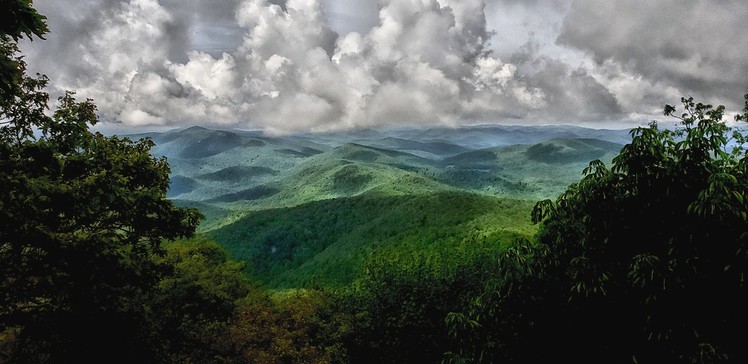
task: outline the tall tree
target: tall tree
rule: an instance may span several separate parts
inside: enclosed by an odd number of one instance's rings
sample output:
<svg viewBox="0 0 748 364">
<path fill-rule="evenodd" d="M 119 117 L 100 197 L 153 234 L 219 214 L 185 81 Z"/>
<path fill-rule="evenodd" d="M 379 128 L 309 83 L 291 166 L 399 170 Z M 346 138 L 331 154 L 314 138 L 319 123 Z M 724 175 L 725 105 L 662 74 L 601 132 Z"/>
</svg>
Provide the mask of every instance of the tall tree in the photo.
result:
<svg viewBox="0 0 748 364">
<path fill-rule="evenodd" d="M 572 185 L 554 201 L 540 201 L 533 212 L 533 221 L 541 223 L 537 244 L 522 244 L 507 251 L 500 259 L 501 279 L 482 295 L 468 312 L 451 314 L 447 321 L 459 345 L 453 359 L 498 360 L 520 362 L 534 361 L 707 363 L 748 361 L 745 328 L 748 323 L 748 290 L 745 279 L 748 268 L 748 155 L 744 133 L 725 124 L 723 106 L 716 107 L 682 98 L 682 112 L 667 104 L 664 113 L 681 121 L 677 129 L 660 128 L 656 123 L 632 130 L 632 141 L 624 147 L 609 168 L 598 161 L 591 162 L 580 182 Z M 737 120 L 748 118 L 748 94 L 744 111 Z"/>
<path fill-rule="evenodd" d="M 632 142 L 624 147 L 610 169 L 595 161 L 585 172 L 586 176 L 578 185 L 573 186 L 554 203 L 541 204 L 536 210 L 536 220 L 543 220 L 539 241 L 549 247 L 549 256 L 557 265 L 561 284 L 569 289 L 568 297 L 584 337 L 598 344 L 598 348 L 626 357 L 649 361 L 684 362 L 746 361 L 748 353 L 743 345 L 746 335 L 737 334 L 748 324 L 746 276 L 748 268 L 748 159 L 744 147 L 746 140 L 739 130 L 731 130 L 723 120 L 725 108 L 695 102 L 692 98 L 682 98 L 682 112 L 670 105 L 665 106 L 664 114 L 678 119 L 681 126 L 677 130 L 660 129 L 655 122 L 648 128 L 634 129 Z"/>
<path fill-rule="evenodd" d="M 2 19 L 15 19 L 0 26 L 0 330 L 5 340 L 14 339 L 13 360 L 20 362 L 67 362 L 90 357 L 108 361 L 153 361 L 159 349 L 147 339 L 151 330 L 145 303 L 166 268 L 152 258 L 162 254 L 161 241 L 193 235 L 201 216 L 196 210 L 175 207 L 165 196 L 169 185 L 169 166 L 165 158 L 154 158 L 150 153 L 152 141 L 103 136 L 88 129 L 97 122 L 96 108 L 92 100 L 76 101 L 71 91 L 60 97 L 55 112 L 48 116 L 47 78 L 26 76 L 26 65 L 18 51 L 17 41 L 23 36 L 41 36 L 47 31 L 44 18 L 33 9 L 29 0 L 1 1 Z"/>
</svg>

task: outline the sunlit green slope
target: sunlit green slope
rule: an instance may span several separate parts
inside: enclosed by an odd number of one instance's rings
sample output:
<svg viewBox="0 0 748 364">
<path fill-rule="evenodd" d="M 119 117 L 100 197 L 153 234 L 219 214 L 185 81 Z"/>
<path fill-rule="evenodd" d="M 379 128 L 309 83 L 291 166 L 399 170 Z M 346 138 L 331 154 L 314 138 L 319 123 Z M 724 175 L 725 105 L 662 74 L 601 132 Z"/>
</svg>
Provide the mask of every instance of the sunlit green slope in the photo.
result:
<svg viewBox="0 0 748 364">
<path fill-rule="evenodd" d="M 262 282 L 273 288 L 295 287 L 313 282 L 336 285 L 350 283 L 359 272 L 365 257 L 375 247 L 383 247 L 391 251 L 401 249 L 415 249 L 435 253 L 487 240 L 495 243 L 497 249 L 500 242 L 509 243 L 517 237 L 529 237 L 536 231 L 529 218 L 532 202 L 497 198 L 473 193 L 456 191 L 427 194 L 408 194 L 396 195 L 374 192 L 357 196 L 316 201 L 292 207 L 254 211 L 234 223 L 207 233 L 211 237 L 226 246 L 234 257 L 248 261 L 252 274 Z"/>
<path fill-rule="evenodd" d="M 365 130 L 350 132 L 271 137 L 258 132 L 212 130 L 195 127 L 189 129 L 145 135 L 157 142 L 153 154 L 167 156 L 171 169 L 171 187 L 168 194 L 178 205 L 196 207 L 206 215 L 200 230 L 228 248 L 233 257 L 248 261 L 248 270 L 262 283 L 273 288 L 289 288 L 312 284 L 343 285 L 353 282 L 370 254 L 397 254 L 406 250 L 450 260 L 471 249 L 497 249 L 518 237 L 531 237 L 536 229 L 530 223 L 530 211 L 537 200 L 557 197 L 568 185 L 582 178 L 581 171 L 595 158 L 608 164 L 621 148 L 622 131 L 607 131 L 568 127 L 474 127 L 470 128 L 384 131 Z"/>
</svg>

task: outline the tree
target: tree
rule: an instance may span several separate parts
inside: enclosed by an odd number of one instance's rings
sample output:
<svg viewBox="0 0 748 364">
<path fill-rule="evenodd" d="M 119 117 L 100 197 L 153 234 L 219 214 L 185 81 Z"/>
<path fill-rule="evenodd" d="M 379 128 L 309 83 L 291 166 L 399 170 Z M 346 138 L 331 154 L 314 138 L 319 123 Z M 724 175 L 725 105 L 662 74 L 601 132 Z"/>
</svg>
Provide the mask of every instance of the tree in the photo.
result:
<svg viewBox="0 0 748 364">
<path fill-rule="evenodd" d="M 553 204 L 541 204 L 536 210 L 536 222 L 544 218 L 539 241 L 549 246 L 551 259 L 557 263 L 563 282 L 570 290 L 569 300 L 585 313 L 583 326 L 610 332 L 620 343 L 601 343 L 625 357 L 673 362 L 710 362 L 728 359 L 744 362 L 747 353 L 743 347 L 745 335 L 733 335 L 745 328 L 747 295 L 744 279 L 748 264 L 748 178 L 748 161 L 744 147 L 746 139 L 739 131 L 730 129 L 723 120 L 724 108 L 695 102 L 690 98 L 682 98 L 683 112 L 677 115 L 675 106 L 667 105 L 663 114 L 680 119 L 680 128 L 675 130 L 659 129 L 657 124 L 634 130 L 632 142 L 624 147 L 609 170 L 598 161 L 591 164 L 580 183 L 572 187 Z M 603 321 L 594 322 L 589 313 L 617 312 L 618 319 L 607 322 L 618 326 L 615 331 Z"/>
<path fill-rule="evenodd" d="M 242 303 L 238 313 L 232 320 L 223 333 L 215 336 L 215 349 L 221 353 L 220 363 L 340 363 L 355 362 L 348 357 L 344 340 L 350 333 L 353 318 L 340 306 L 340 298 L 337 293 L 326 290 L 304 289 L 295 291 L 277 292 L 272 299 L 266 296 L 252 295 Z"/>
<path fill-rule="evenodd" d="M 224 249 L 218 244 L 203 237 L 195 237 L 188 241 L 179 240 L 165 245 L 166 254 L 162 259 L 173 271 L 161 280 L 153 300 L 149 305 L 154 315 L 153 320 L 157 325 L 158 337 L 169 357 L 168 361 L 176 363 L 191 362 L 210 363 L 214 357 L 226 354 L 212 348 L 223 333 L 231 319 L 235 317 L 244 301 L 249 300 L 249 295 L 258 295 L 258 290 L 254 289 L 242 272 L 244 264 L 230 260 Z"/>
<path fill-rule="evenodd" d="M 533 221 L 541 224 L 536 244 L 523 244 L 507 251 L 500 261 L 505 277 L 481 296 L 467 313 L 454 313 L 448 321 L 457 339 L 462 339 L 462 358 L 515 361 L 572 360 L 579 362 L 745 362 L 748 358 L 745 329 L 748 319 L 748 292 L 745 281 L 748 265 L 748 162 L 745 148 L 746 138 L 739 130 L 730 129 L 723 120 L 725 107 L 697 103 L 691 98 L 682 98 L 683 111 L 677 114 L 675 106 L 665 106 L 665 115 L 680 119 L 676 130 L 662 129 L 654 121 L 649 127 L 633 129 L 631 142 L 624 147 L 608 169 L 601 161 L 591 162 L 579 183 L 571 185 L 556 201 L 545 200 L 537 204 L 533 212 Z M 748 98 L 746 94 L 745 114 L 738 116 L 738 121 L 748 117 Z"/>
<path fill-rule="evenodd" d="M 0 22 L 0 93 L 1 101 L 5 101 L 6 97 L 17 94 L 24 78 L 25 64 L 15 57 L 17 50 L 16 42 L 25 35 L 31 40 L 34 35 L 43 39 L 43 35 L 49 31 L 44 21 L 46 18 L 36 12 L 31 5 L 31 0 L 3 0 L 0 4 L 0 11 L 2 22 Z"/>
<path fill-rule="evenodd" d="M 145 305 L 166 269 L 153 258 L 162 254 L 161 241 L 193 235 L 201 216 L 196 210 L 175 207 L 165 196 L 169 183 L 169 166 L 165 158 L 154 158 L 149 152 L 153 144 L 150 140 L 133 141 L 127 138 L 107 137 L 88 129 L 97 122 L 96 108 L 92 100 L 77 102 L 72 91 L 60 97 L 54 115 L 47 115 L 48 95 L 45 91 L 47 77 L 32 78 L 26 75 L 26 64 L 18 54 L 17 41 L 23 35 L 40 37 L 47 31 L 44 18 L 33 9 L 29 0 L 2 1 L 2 18 L 15 20 L 1 23 L 0 32 L 0 330 L 5 338 L 14 338 L 13 360 L 20 362 L 64 362 L 86 358 L 92 359 L 152 361 L 158 353 L 148 339 L 152 332 Z"/>
</svg>

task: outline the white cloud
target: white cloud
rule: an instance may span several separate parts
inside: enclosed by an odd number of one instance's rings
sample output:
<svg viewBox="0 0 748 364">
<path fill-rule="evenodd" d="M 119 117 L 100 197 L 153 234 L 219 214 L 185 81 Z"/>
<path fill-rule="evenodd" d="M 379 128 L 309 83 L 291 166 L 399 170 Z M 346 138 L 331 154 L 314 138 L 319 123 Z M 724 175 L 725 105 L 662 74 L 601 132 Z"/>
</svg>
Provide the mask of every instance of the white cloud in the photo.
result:
<svg viewBox="0 0 748 364">
<path fill-rule="evenodd" d="M 657 1 L 635 0 L 618 0 L 602 2 L 590 0 L 575 0 L 564 22 L 558 40 L 563 45 L 577 48 L 589 54 L 598 65 L 611 71 L 610 64 L 618 67 L 617 74 L 644 78 L 643 83 L 664 90 L 675 88 L 680 96 L 689 95 L 708 102 L 718 102 L 737 107 L 748 84 L 748 39 L 742 30 L 748 17 L 748 2 L 739 0 Z M 619 79 L 617 87 L 623 86 Z"/>
<path fill-rule="evenodd" d="M 220 59 L 215 59 L 208 54 L 196 51 L 189 53 L 189 61 L 185 64 L 179 64 L 167 63 L 167 67 L 175 75 L 175 80 L 181 84 L 190 86 L 198 90 L 209 100 L 215 100 L 219 98 L 230 98 L 235 97 L 237 86 L 235 69 L 236 65 L 232 56 L 225 52 Z"/>
<path fill-rule="evenodd" d="M 727 0 L 725 8 L 713 9 L 719 24 L 707 23 L 710 39 L 698 40 L 678 32 L 695 27 L 679 20 L 654 22 L 671 7 L 650 4 L 644 17 L 634 16 L 634 8 L 625 2 L 488 0 L 382 0 L 377 14 L 356 14 L 353 5 L 341 5 L 340 0 L 226 1 L 221 6 L 196 0 L 62 1 L 34 4 L 49 17 L 51 32 L 47 41 L 36 41 L 26 47 L 29 63 L 50 75 L 55 88 L 77 90 L 80 96 L 94 98 L 105 118 L 132 125 L 220 124 L 263 129 L 277 133 L 307 130 L 325 130 L 404 123 L 447 124 L 486 122 L 591 122 L 649 114 L 691 87 L 717 96 L 746 83 L 745 38 L 736 33 L 722 40 L 719 31 L 734 26 L 747 7 L 740 2 Z M 348 19 L 378 20 L 356 32 L 337 34 L 331 24 L 343 24 L 325 10 L 343 12 Z M 677 9 L 677 15 L 687 17 L 714 4 L 706 0 Z"/>
</svg>

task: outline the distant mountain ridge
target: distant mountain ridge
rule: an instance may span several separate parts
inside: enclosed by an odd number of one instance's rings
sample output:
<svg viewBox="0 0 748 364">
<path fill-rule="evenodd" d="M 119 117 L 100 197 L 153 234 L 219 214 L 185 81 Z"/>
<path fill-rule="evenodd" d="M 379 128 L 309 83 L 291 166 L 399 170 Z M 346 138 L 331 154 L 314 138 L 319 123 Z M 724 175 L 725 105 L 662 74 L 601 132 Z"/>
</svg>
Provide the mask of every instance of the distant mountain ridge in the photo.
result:
<svg viewBox="0 0 748 364">
<path fill-rule="evenodd" d="M 421 143 L 443 143 L 455 145 L 463 148 L 478 149 L 519 144 L 532 144 L 551 139 L 565 138 L 574 139 L 597 139 L 625 145 L 630 140 L 629 129 L 597 129 L 566 125 L 477 125 L 475 126 L 415 128 L 385 129 L 381 130 L 367 129 L 352 131 L 298 134 L 299 137 L 314 140 L 330 142 L 343 141 L 365 144 L 370 143 L 378 143 L 389 138 Z M 407 149 L 396 145 L 389 145 L 397 149 Z M 384 143 L 378 145 L 388 147 Z"/>
<path fill-rule="evenodd" d="M 628 130 L 603 130 L 558 126 L 477 126 L 473 127 L 357 131 L 271 136 L 256 131 L 218 130 L 196 127 L 159 133 L 147 133 L 131 136 L 151 138 L 154 142 L 153 155 L 167 157 L 171 170 L 171 185 L 167 196 L 180 206 L 197 207 L 207 216 L 199 230 L 225 246 L 234 257 L 248 262 L 256 279 L 272 288 L 302 287 L 314 278 L 329 284 L 348 284 L 372 249 L 383 244 L 387 248 L 451 251 L 480 240 L 493 249 L 517 237 L 530 237 L 536 227 L 530 223 L 530 211 L 536 201 L 557 196 L 582 177 L 582 170 L 595 158 L 608 164 L 630 138 Z"/>
<path fill-rule="evenodd" d="M 212 205 L 219 209 L 241 213 L 250 210 L 282 206 L 291 206 L 322 199 L 353 196 L 372 190 L 383 190 L 392 193 L 414 193 L 425 191 L 459 189 L 497 196 L 528 199 L 550 198 L 561 192 L 565 186 L 581 177 L 581 169 L 592 159 L 611 159 L 630 138 L 628 130 L 591 129 L 575 126 L 541 126 L 492 125 L 453 128 L 441 127 L 380 130 L 367 129 L 342 132 L 308 133 L 285 136 L 268 136 L 259 131 L 214 130 L 199 126 L 159 133 L 145 133 L 131 136 L 152 138 L 156 145 L 151 151 L 154 155 L 167 157 L 172 169 L 172 185 L 168 195 L 185 203 L 191 201 Z"/>
</svg>

